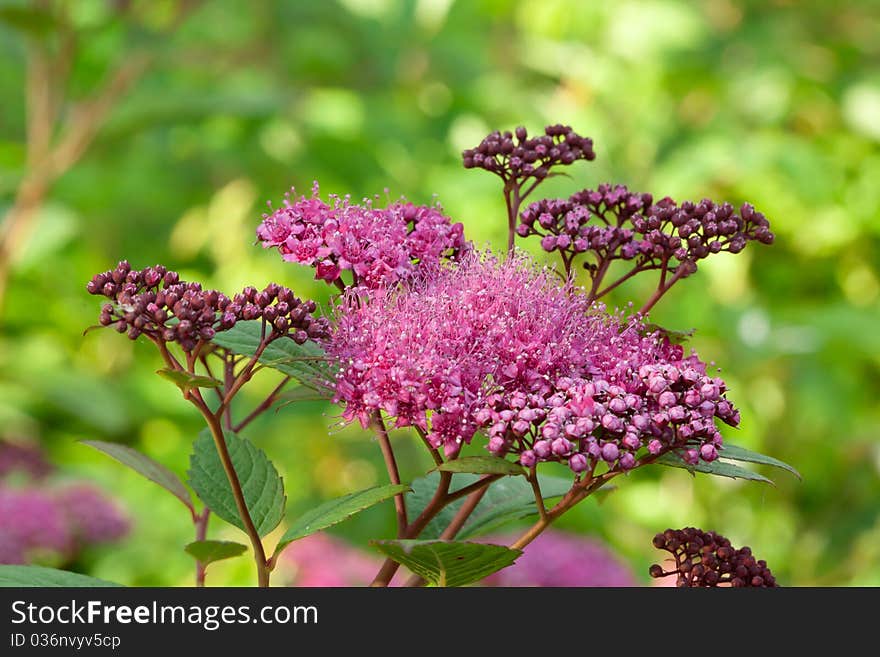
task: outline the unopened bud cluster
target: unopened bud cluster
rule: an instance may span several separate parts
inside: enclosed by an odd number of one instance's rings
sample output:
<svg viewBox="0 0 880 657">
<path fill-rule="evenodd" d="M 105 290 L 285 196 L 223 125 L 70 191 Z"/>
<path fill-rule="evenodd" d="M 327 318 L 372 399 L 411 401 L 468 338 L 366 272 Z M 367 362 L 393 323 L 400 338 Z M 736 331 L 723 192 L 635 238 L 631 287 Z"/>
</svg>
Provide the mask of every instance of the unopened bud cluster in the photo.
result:
<svg viewBox="0 0 880 657">
<path fill-rule="evenodd" d="M 544 199 L 530 204 L 522 214 L 516 233 L 523 237 L 540 236 L 542 248 L 549 252 L 558 251 L 569 261 L 580 254 L 591 254 L 594 261 L 585 263 L 586 268 L 595 271 L 600 263 L 615 260 L 635 261 L 641 269 L 679 269 L 681 277 L 696 271 L 696 262 L 720 251 L 739 253 L 750 240 L 770 245 L 774 239 L 767 219 L 748 204 L 742 205 L 738 212 L 729 203 L 717 204 L 707 198 L 698 203 L 686 202 L 679 204 L 667 197 L 654 204 L 652 195 L 633 193 L 624 186 L 602 184 L 595 190 L 585 189 L 566 199 Z"/>
<path fill-rule="evenodd" d="M 764 560 L 756 560 L 749 547 L 734 549 L 728 539 L 712 531 L 707 532 L 691 527 L 678 530 L 667 529 L 653 538 L 654 547 L 671 553 L 675 563 L 675 569 L 667 571 L 659 564 L 652 565 L 649 571 L 652 577 L 657 578 L 676 575 L 678 587 L 715 587 L 721 585 L 737 587 L 777 587 L 776 580 Z"/>
<path fill-rule="evenodd" d="M 191 352 L 202 342 L 210 341 L 218 331 L 230 330 L 238 321 L 263 319 L 267 328 L 267 338 L 271 340 L 287 335 L 300 345 L 310 339 L 325 339 L 329 334 L 327 319 L 312 317 L 316 307 L 314 300 L 301 301 L 289 289 L 272 283 L 261 291 L 249 286 L 231 298 L 215 290 L 205 290 L 199 283 L 181 281 L 178 274 L 160 265 L 134 271 L 127 261 L 121 261 L 115 269 L 95 275 L 86 287 L 89 292 L 113 300 L 103 306 L 99 321 L 102 326 L 112 326 L 133 340 L 144 334 L 155 342 L 178 342 L 186 352 Z"/>
<path fill-rule="evenodd" d="M 495 131 L 485 137 L 477 147 L 463 151 L 462 155 L 465 168 L 481 168 L 496 174 L 506 182 L 521 183 L 530 178 L 541 180 L 547 177 L 554 166 L 571 164 L 579 160 L 595 160 L 592 140 L 579 135 L 568 126 L 556 124 L 545 127 L 543 136 L 529 137 L 525 127 L 519 126 L 514 133 Z"/>
</svg>

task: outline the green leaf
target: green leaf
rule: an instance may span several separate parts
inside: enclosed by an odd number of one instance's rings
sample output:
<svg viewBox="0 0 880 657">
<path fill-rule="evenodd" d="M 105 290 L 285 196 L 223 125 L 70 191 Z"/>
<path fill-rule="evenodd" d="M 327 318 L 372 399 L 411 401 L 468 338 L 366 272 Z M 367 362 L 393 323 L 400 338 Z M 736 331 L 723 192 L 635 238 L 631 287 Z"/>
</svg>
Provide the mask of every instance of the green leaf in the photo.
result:
<svg viewBox="0 0 880 657">
<path fill-rule="evenodd" d="M 122 444 L 93 440 L 83 440 L 82 443 L 98 450 L 110 456 L 171 493 L 192 511 L 194 510 L 190 494 L 178 476 L 161 464 L 151 458 L 132 448 Z"/>
<path fill-rule="evenodd" d="M 498 480 L 491 484 L 481 500 L 458 534 L 458 538 L 467 538 L 490 532 L 508 522 L 524 518 L 537 513 L 533 490 L 525 478 L 511 477 Z M 413 493 L 406 497 L 411 516 L 416 517 L 429 503 L 441 477 L 436 471 L 413 481 L 412 486 Z M 463 498 L 444 507 L 425 528 L 420 536 L 424 539 L 438 538 L 464 502 Z M 571 488 L 572 480 L 556 477 L 546 477 L 538 475 L 545 501 L 565 494 Z M 475 482 L 481 477 L 466 473 L 453 475 L 451 493 Z"/>
<path fill-rule="evenodd" d="M 379 486 L 352 493 L 326 502 L 306 512 L 296 519 L 281 539 L 276 547 L 275 554 L 279 554 L 288 545 L 294 541 L 339 523 L 347 519 L 363 510 L 401 493 L 411 490 L 408 484 Z"/>
<path fill-rule="evenodd" d="M 259 362 L 290 376 L 305 386 L 326 394 L 334 378 L 331 366 L 322 349 L 312 341 L 299 345 L 290 337 L 282 337 L 269 344 L 259 358 Z M 241 355 L 253 356 L 262 340 L 262 322 L 258 320 L 237 322 L 231 329 L 220 332 L 211 340 L 214 344 Z"/>
<path fill-rule="evenodd" d="M 441 471 L 457 473 L 515 475 L 525 475 L 526 471 L 521 465 L 496 456 L 488 455 L 479 455 L 460 458 L 443 463 L 437 469 Z"/>
<path fill-rule="evenodd" d="M 768 465 L 788 471 L 799 479 L 802 479 L 801 474 L 794 468 L 788 464 L 775 458 L 758 453 L 739 446 L 733 445 L 725 442 L 719 451 L 720 458 L 737 461 L 751 462 L 755 463 Z"/>
<path fill-rule="evenodd" d="M 184 550 L 204 566 L 214 562 L 239 556 L 247 551 L 247 546 L 236 542 L 228 541 L 206 540 L 192 542 L 185 546 Z"/>
<path fill-rule="evenodd" d="M 122 585 L 68 571 L 38 566 L 26 565 L 0 565 L 0 587 L 75 587 L 80 588 L 103 587 L 121 587 Z"/>
<path fill-rule="evenodd" d="M 247 440 L 231 432 L 225 432 L 225 439 L 232 463 L 240 482 L 246 504 L 254 524 L 260 536 L 265 536 L 277 526 L 283 517 L 286 500 L 282 479 L 264 452 Z M 190 459 L 189 482 L 199 497 L 216 515 L 237 527 L 244 529 L 231 488 L 210 431 L 202 430 L 194 445 L 194 451 Z"/>
<path fill-rule="evenodd" d="M 522 550 L 513 550 L 504 546 L 487 544 L 454 541 L 384 540 L 371 542 L 375 547 L 393 560 L 405 566 L 414 573 L 434 585 L 451 587 L 464 586 L 480 580 L 487 576 L 512 564 L 522 554 Z"/>
<path fill-rule="evenodd" d="M 773 481 L 755 472 L 721 460 L 709 462 L 700 461 L 695 465 L 688 464 L 678 455 L 673 452 L 668 452 L 657 459 L 653 463 L 660 465 L 686 469 L 693 475 L 698 472 L 737 479 L 744 479 L 762 482 L 775 486 Z"/>
<path fill-rule="evenodd" d="M 221 382 L 211 377 L 192 374 L 188 372 L 167 368 L 163 368 L 155 372 L 162 377 L 174 383 L 184 392 L 197 388 L 216 388 L 222 386 Z"/>
<path fill-rule="evenodd" d="M 282 403 L 278 406 L 285 406 L 292 403 L 303 401 L 323 401 L 332 399 L 333 395 L 332 391 L 328 389 L 317 390 L 306 386 L 298 386 L 280 393 L 277 398 Z"/>
</svg>

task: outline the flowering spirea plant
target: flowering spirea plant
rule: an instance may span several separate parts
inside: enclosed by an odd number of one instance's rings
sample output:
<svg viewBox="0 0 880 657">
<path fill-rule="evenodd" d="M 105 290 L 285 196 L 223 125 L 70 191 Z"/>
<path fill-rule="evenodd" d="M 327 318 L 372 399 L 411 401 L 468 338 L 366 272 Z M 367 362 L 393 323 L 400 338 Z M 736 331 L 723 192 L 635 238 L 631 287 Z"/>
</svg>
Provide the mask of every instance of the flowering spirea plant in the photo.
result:
<svg viewBox="0 0 880 657">
<path fill-rule="evenodd" d="M 333 286 L 325 308 L 276 283 L 227 296 L 159 266 L 135 270 L 125 261 L 89 281 L 88 292 L 105 298 L 98 324 L 155 344 L 165 366 L 159 373 L 176 384 L 205 420 L 206 429 L 194 442 L 187 483 L 204 505 L 200 508 L 177 475 L 125 445 L 87 441 L 167 489 L 188 508 L 197 539 L 185 548 L 196 560 L 196 584 L 203 585 L 208 564 L 245 553 L 247 546 L 207 538 L 207 519 L 212 513 L 245 531 L 261 585 L 265 586 L 288 545 L 383 501 L 393 500 L 398 532 L 371 542 L 386 558 L 372 579 L 373 586 L 388 586 L 402 564 L 412 572 L 404 584 L 462 585 L 476 582 L 510 565 L 557 519 L 612 480 L 643 466 L 670 466 L 713 475 L 767 481 L 763 475 L 735 464 L 746 460 L 795 471 L 781 461 L 726 443 L 721 428 L 739 426 L 741 417 L 725 381 L 672 333 L 648 322 L 648 313 L 675 283 L 697 272 L 698 262 L 721 251 L 736 255 L 751 243 L 770 244 L 774 239 L 767 219 L 752 207 L 707 201 L 681 203 L 606 183 L 562 199 L 525 200 L 561 168 L 596 158 L 592 140 L 563 125 L 552 125 L 533 138 L 521 127 L 512 132 L 494 132 L 463 154 L 463 164 L 500 176 L 507 215 L 507 250 L 476 249 L 438 205 L 422 206 L 401 200 L 380 207 L 370 199 L 356 204 L 348 197 L 321 198 L 317 183 L 308 197 L 291 192 L 280 207 L 264 214 L 255 232 L 262 247 L 277 249 L 284 260 L 314 269 L 315 278 Z M 268 456 L 243 435 L 252 420 L 277 403 L 320 398 L 338 405 L 341 421 L 375 431 L 390 483 L 345 495 L 291 520 L 270 554 L 263 540 L 285 518 L 285 486 Z M 687 529 L 684 537 L 663 535 L 661 547 L 672 552 L 681 581 L 696 584 L 775 582 L 766 567 L 716 536 Z M 420 439 L 434 463 L 432 472 L 402 481 L 390 431 Z M 611 311 L 602 298 L 640 273 L 654 275 L 658 283 L 646 300 L 632 299 L 626 309 Z M 243 410 L 237 394 L 263 369 L 281 379 L 258 406 Z M 489 543 L 466 540 L 506 522 L 532 515 L 534 523 L 512 539 L 499 534 Z M 560 256 L 561 268 L 540 265 L 515 242 L 537 236 L 543 251 Z M 564 464 L 568 476 L 551 475 L 547 463 Z M 559 560 L 576 559 L 575 551 L 559 549 Z M 752 578 L 736 575 L 744 567 Z"/>
</svg>

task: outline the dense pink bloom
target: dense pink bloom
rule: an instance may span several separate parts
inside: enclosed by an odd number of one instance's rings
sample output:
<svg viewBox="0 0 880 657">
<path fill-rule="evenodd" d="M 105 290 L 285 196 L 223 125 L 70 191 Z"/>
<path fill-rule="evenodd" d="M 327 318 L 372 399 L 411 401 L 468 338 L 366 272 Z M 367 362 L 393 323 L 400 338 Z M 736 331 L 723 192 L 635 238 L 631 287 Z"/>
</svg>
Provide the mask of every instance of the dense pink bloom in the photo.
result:
<svg viewBox="0 0 880 657">
<path fill-rule="evenodd" d="M 489 438 L 489 450 L 499 456 L 509 453 L 519 454 L 521 464 L 529 466 L 542 461 L 564 461 L 575 473 L 593 469 L 601 462 L 623 470 L 632 469 L 641 455 L 654 455 L 676 448 L 688 462 L 713 461 L 723 439 L 715 424 L 716 418 L 732 426 L 739 425 L 739 414 L 725 397 L 726 385 L 722 379 L 708 375 L 705 364 L 694 355 L 685 357 L 681 346 L 672 344 L 660 334 L 647 332 L 640 319 L 606 315 L 588 317 L 594 329 L 593 340 L 588 347 L 589 367 L 583 377 L 561 376 L 545 391 L 526 394 L 501 390 L 485 398 L 488 404 L 476 414 Z"/>
<path fill-rule="evenodd" d="M 32 559 L 50 555 L 65 561 L 75 557 L 86 546 L 98 543 L 111 542 L 121 538 L 129 531 L 129 521 L 126 515 L 98 489 L 88 484 L 74 483 L 56 487 L 47 483 L 46 474 L 53 468 L 38 447 L 0 441 L 0 563 L 25 563 Z M 19 487 L 10 487 L 9 482 L 19 478 L 3 479 L 10 475 L 25 475 L 26 483 Z"/>
<path fill-rule="evenodd" d="M 714 418 L 735 426 L 740 415 L 724 397 L 726 386 L 721 379 L 707 375 L 705 364 L 656 332 L 649 332 L 641 319 L 608 314 L 602 305 L 590 306 L 581 290 L 559 285 L 549 270 L 539 271 L 522 255 L 502 262 L 475 253 L 403 289 L 366 298 L 350 296 L 337 308 L 337 326 L 327 352 L 339 361 L 335 398 L 345 404 L 344 418 L 368 425 L 374 413 L 381 410 L 396 420 L 396 426 L 415 425 L 425 432 L 431 443 L 452 457 L 480 428 L 489 436 L 488 449 L 496 455 L 515 454 L 526 467 L 544 461 L 564 461 L 577 473 L 595 468 L 601 462 L 624 471 L 636 466 L 639 456 L 679 448 L 690 462 L 714 460 L 722 440 Z"/>
<path fill-rule="evenodd" d="M 286 548 L 281 557 L 278 568 L 282 581 L 290 586 L 305 587 L 325 587 L 368 586 L 382 565 L 382 559 L 352 547 L 344 541 L 325 534 L 318 533 L 296 541 Z"/>
<path fill-rule="evenodd" d="M 40 551 L 67 555 L 73 547 L 74 539 L 67 518 L 55 499 L 50 493 L 35 489 L 0 489 L 0 563 L 23 563 L 29 553 Z"/>
<path fill-rule="evenodd" d="M 558 284 L 552 271 L 538 269 L 522 255 L 500 262 L 492 256 L 471 253 L 459 263 L 443 267 L 406 288 L 373 294 L 368 300 L 350 295 L 343 299 L 336 312 L 337 328 L 326 349 L 339 363 L 335 399 L 345 403 L 344 418 L 358 418 L 365 427 L 378 409 L 395 418 L 397 426 L 415 425 L 425 431 L 434 447 L 443 446 L 448 456 L 457 453 L 463 442 L 469 442 L 482 421 L 476 412 L 487 407 L 491 394 L 500 389 L 514 391 L 521 396 L 551 394 L 551 384 L 558 376 L 584 372 L 593 329 L 587 318 L 589 307 L 584 297 Z"/>
<path fill-rule="evenodd" d="M 482 583 L 487 586 L 587 587 L 628 587 L 637 585 L 635 579 L 629 568 L 610 551 L 607 546 L 595 539 L 550 529 L 544 532 L 525 548 L 523 555 L 518 558 L 514 564 L 487 577 Z M 508 545 L 517 539 L 516 535 L 486 537 L 481 542 Z"/>
<path fill-rule="evenodd" d="M 85 484 L 73 484 L 57 490 L 55 496 L 58 504 L 65 515 L 78 545 L 102 543 L 115 541 L 125 536 L 130 528 L 130 521 L 113 502 L 95 487 Z"/>
<path fill-rule="evenodd" d="M 332 283 L 339 280 L 343 271 L 351 271 L 354 285 L 370 289 L 391 285 L 409 278 L 420 268 L 436 267 L 443 258 L 454 256 L 466 248 L 461 223 L 451 223 L 438 206 L 419 206 L 406 202 L 396 202 L 385 208 L 375 208 L 369 199 L 362 205 L 351 204 L 349 197 L 341 198 L 331 195 L 327 204 L 319 198 L 319 187 L 315 182 L 311 198 L 288 193 L 282 207 L 265 216 L 257 231 L 258 238 L 265 248 L 278 248 L 285 260 L 315 267 L 317 279 Z"/>
</svg>

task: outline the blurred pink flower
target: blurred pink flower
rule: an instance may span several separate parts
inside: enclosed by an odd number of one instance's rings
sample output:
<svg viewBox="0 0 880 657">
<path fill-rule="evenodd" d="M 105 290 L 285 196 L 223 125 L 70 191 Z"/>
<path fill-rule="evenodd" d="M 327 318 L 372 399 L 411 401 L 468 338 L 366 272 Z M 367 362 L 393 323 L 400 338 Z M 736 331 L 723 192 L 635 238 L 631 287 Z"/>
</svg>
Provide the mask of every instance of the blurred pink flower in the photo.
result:
<svg viewBox="0 0 880 657">
<path fill-rule="evenodd" d="M 531 586 L 536 587 L 635 587 L 637 583 L 629 568 L 611 552 L 609 548 L 597 539 L 551 529 L 546 531 L 526 547 L 514 564 L 486 578 L 481 584 L 488 586 L 515 587 Z M 481 542 L 508 545 L 517 539 L 517 534 L 482 537 Z"/>
<path fill-rule="evenodd" d="M 33 551 L 47 551 L 67 555 L 73 548 L 73 536 L 67 519 L 54 497 L 49 493 L 32 488 L 22 489 L 8 489 L 0 488 L 0 563 L 24 563 L 28 554 Z"/>
<path fill-rule="evenodd" d="M 81 545 L 112 542 L 125 536 L 130 528 L 130 522 L 114 502 L 108 498 L 98 489 L 87 484 L 72 484 L 56 491 L 55 496 L 59 506 L 64 514 L 77 543 Z"/>
<path fill-rule="evenodd" d="M 382 559 L 353 547 L 344 541 L 326 534 L 318 533 L 294 542 L 283 551 L 279 564 L 280 581 L 289 586 L 304 587 L 329 587 L 368 586 L 382 565 Z"/>
</svg>

